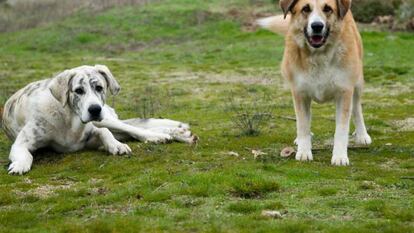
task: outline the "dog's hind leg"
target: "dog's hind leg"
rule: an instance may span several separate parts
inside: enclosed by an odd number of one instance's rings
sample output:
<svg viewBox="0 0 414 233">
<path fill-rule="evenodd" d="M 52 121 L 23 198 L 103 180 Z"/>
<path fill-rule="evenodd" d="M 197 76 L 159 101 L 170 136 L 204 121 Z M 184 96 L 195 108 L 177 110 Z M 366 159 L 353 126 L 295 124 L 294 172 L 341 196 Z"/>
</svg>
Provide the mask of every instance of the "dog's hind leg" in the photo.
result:
<svg viewBox="0 0 414 233">
<path fill-rule="evenodd" d="M 98 122 L 93 122 L 94 125 L 99 128 L 105 128 L 109 129 L 118 140 L 125 140 L 129 138 L 133 138 L 141 141 L 148 142 L 161 143 L 165 143 L 172 140 L 172 138 L 170 135 L 163 133 L 159 133 L 150 131 L 150 130 L 132 126 L 123 122 L 112 115 L 107 114 L 102 121 Z"/>
<path fill-rule="evenodd" d="M 356 87 L 354 92 L 353 99 L 353 117 L 355 128 L 354 136 L 355 138 L 355 143 L 359 145 L 368 145 L 372 143 L 372 142 L 371 138 L 367 132 L 365 124 L 362 110 L 361 97 L 361 91 L 362 91 L 360 87 Z"/>
<path fill-rule="evenodd" d="M 144 119 L 134 118 L 132 119 L 122 120 L 122 122 L 135 127 L 142 128 L 149 130 L 153 132 L 161 133 L 170 135 L 176 141 L 182 142 L 190 144 L 194 144 L 198 141 L 198 137 L 191 132 L 188 124 L 172 120 L 166 119 Z"/>
<path fill-rule="evenodd" d="M 151 129 L 163 127 L 166 128 L 180 128 L 189 130 L 190 128 L 188 124 L 177 121 L 166 119 L 157 119 L 151 118 L 147 119 L 135 118 L 131 118 L 133 119 L 122 120 L 122 122 L 137 127 L 147 129 Z"/>
<path fill-rule="evenodd" d="M 163 143 L 174 140 L 192 144 L 198 141 L 198 136 L 193 135 L 189 129 L 190 128 L 188 124 L 168 119 L 142 119 L 136 118 L 124 120 L 119 120 L 114 110 L 110 106 L 105 106 L 104 111 L 104 119 L 100 122 L 94 122 L 94 125 L 99 128 L 108 128 L 116 138 L 121 141 L 135 139 L 146 142 Z"/>
</svg>

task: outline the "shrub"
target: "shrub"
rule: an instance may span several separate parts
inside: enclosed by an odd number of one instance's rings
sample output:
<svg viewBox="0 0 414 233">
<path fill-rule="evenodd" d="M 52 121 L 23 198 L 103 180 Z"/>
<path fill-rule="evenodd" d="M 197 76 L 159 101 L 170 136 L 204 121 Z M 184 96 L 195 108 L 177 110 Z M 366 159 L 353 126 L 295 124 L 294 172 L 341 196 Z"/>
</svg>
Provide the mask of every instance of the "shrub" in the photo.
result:
<svg viewBox="0 0 414 233">
<path fill-rule="evenodd" d="M 414 0 L 404 0 L 400 5 L 397 11 L 397 18 L 400 20 L 408 20 L 413 18 L 414 16 Z"/>
<path fill-rule="evenodd" d="M 376 17 L 380 16 L 389 15 L 393 15 L 397 14 L 397 10 L 403 2 L 411 1 L 413 0 L 352 0 L 352 11 L 356 20 L 360 22 L 367 23 L 371 23 Z M 271 0 L 271 4 L 278 4 L 280 0 Z M 413 10 L 413 6 L 409 9 L 404 7 L 404 10 Z"/>
<path fill-rule="evenodd" d="M 397 11 L 396 12 L 396 25 L 394 25 L 394 29 L 397 29 L 414 30 L 414 0 L 403 0 L 401 5 L 399 6 Z"/>
<path fill-rule="evenodd" d="M 395 7 L 399 5 L 400 4 L 400 0 L 394 0 L 390 1 L 386 0 L 354 0 L 353 3 L 352 7 L 352 11 L 356 20 L 360 22 L 366 23 L 370 23 L 371 22 L 378 16 L 390 15 L 394 15 L 395 13 Z"/>
<path fill-rule="evenodd" d="M 241 130 L 242 135 L 251 136 L 255 136 L 259 134 L 262 128 L 269 120 L 272 116 L 273 112 L 273 105 L 269 105 L 270 100 L 268 96 L 261 96 L 251 95 L 246 98 L 248 99 L 237 99 L 233 96 L 228 100 L 226 108 L 227 112 L 230 112 L 231 120 L 237 129 Z"/>
<path fill-rule="evenodd" d="M 234 179 L 230 192 L 233 196 L 245 199 L 250 199 L 261 198 L 268 193 L 279 191 L 280 186 L 275 180 L 269 179 L 261 179 L 254 177 L 243 178 L 237 177 L 239 178 Z"/>
<path fill-rule="evenodd" d="M 141 118 L 145 119 L 153 117 L 157 117 L 161 110 L 163 106 L 162 104 L 162 100 L 169 100 L 166 93 L 159 88 L 154 86 L 146 86 L 141 88 L 137 88 L 133 91 L 133 95 L 131 99 L 130 99 L 132 103 L 131 106 L 137 115 Z"/>
</svg>

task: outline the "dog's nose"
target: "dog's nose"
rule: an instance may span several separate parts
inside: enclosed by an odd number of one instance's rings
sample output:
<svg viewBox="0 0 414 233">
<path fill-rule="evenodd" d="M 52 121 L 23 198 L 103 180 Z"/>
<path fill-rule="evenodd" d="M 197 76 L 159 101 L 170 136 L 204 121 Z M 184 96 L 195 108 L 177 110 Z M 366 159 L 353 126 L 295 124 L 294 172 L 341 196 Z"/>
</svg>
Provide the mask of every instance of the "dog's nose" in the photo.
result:
<svg viewBox="0 0 414 233">
<path fill-rule="evenodd" d="M 92 115 L 90 116 L 98 117 L 100 114 L 102 109 L 101 106 L 97 105 L 98 104 L 94 104 L 92 105 L 88 108 L 88 112 Z"/>
<path fill-rule="evenodd" d="M 321 33 L 324 27 L 324 24 L 321 22 L 313 22 L 311 25 L 311 27 L 314 33 Z"/>
</svg>

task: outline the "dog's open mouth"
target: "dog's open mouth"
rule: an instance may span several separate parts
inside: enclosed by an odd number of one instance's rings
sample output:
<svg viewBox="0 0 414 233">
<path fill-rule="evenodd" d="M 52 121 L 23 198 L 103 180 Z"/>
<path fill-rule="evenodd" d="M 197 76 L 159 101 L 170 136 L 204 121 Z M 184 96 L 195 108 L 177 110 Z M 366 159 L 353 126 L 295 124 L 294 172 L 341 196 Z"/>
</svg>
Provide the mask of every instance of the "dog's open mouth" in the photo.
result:
<svg viewBox="0 0 414 233">
<path fill-rule="evenodd" d="M 318 35 L 313 35 L 315 36 L 310 36 L 308 39 L 309 42 L 312 47 L 318 48 L 322 46 L 325 42 L 325 40 L 324 36 Z"/>
<path fill-rule="evenodd" d="M 326 33 L 322 34 L 318 34 L 308 35 L 306 28 L 305 31 L 305 35 L 307 39 L 309 44 L 314 48 L 319 48 L 323 46 L 326 42 L 329 35 L 329 29 Z"/>
</svg>

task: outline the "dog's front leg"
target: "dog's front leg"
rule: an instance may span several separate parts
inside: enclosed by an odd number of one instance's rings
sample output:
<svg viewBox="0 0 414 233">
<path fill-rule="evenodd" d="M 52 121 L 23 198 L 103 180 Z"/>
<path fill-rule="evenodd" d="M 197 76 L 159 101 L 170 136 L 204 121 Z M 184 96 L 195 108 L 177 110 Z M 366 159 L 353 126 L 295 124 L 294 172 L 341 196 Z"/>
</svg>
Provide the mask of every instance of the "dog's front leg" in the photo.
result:
<svg viewBox="0 0 414 233">
<path fill-rule="evenodd" d="M 347 150 L 349 138 L 349 130 L 350 122 L 352 107 L 352 103 L 353 89 L 349 90 L 344 90 L 342 94 L 336 99 L 336 129 L 334 139 L 334 144 L 332 160 L 331 161 L 332 165 L 341 166 L 345 166 L 349 165 L 349 161 L 347 153 Z"/>
<path fill-rule="evenodd" d="M 356 87 L 354 91 L 353 100 L 353 112 L 355 127 L 355 134 L 354 132 L 355 138 L 355 143 L 359 145 L 368 145 L 372 143 L 372 139 L 371 138 L 367 132 L 362 111 L 361 98 L 362 87 Z"/>
<path fill-rule="evenodd" d="M 33 132 L 34 128 L 29 125 L 25 125 L 22 129 L 17 136 L 15 141 L 12 146 L 9 158 L 11 162 L 8 169 L 9 174 L 17 174 L 21 175 L 29 171 L 31 168 L 33 160 L 33 157 L 30 151 L 33 151 L 37 149 L 35 146 L 40 143 L 36 140 L 40 140 L 40 135 L 34 135 Z"/>
<path fill-rule="evenodd" d="M 309 161 L 313 160 L 312 151 L 311 152 L 312 147 L 311 142 L 311 132 L 310 128 L 311 122 L 311 113 L 310 109 L 311 105 L 311 99 L 299 93 L 292 91 L 296 116 L 297 132 L 297 137 L 296 142 L 298 146 L 298 151 L 296 155 L 296 160 Z"/>
<path fill-rule="evenodd" d="M 106 128 L 94 128 L 94 132 L 93 133 L 100 141 L 103 145 L 105 150 L 114 155 L 131 154 L 132 151 L 131 151 L 130 147 L 126 144 L 124 144 L 115 139 L 115 138 L 111 132 Z"/>
</svg>

